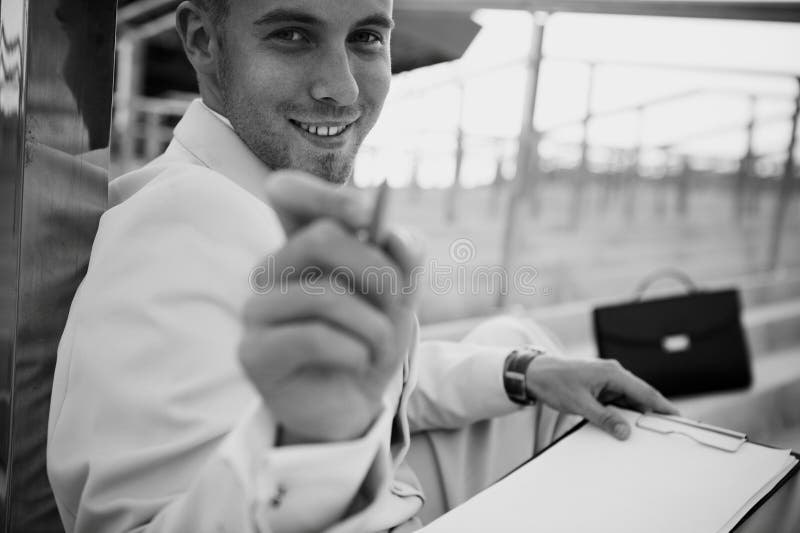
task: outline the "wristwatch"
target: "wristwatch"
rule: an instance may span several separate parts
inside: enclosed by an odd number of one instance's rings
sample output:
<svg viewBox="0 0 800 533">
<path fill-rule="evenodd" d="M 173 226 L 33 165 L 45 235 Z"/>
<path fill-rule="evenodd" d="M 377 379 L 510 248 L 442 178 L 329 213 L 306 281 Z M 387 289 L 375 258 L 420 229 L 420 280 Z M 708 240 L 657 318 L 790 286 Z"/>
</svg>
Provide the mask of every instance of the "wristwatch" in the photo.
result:
<svg viewBox="0 0 800 533">
<path fill-rule="evenodd" d="M 514 350 L 506 357 L 503 375 L 504 388 L 510 400 L 521 405 L 533 405 L 536 399 L 527 391 L 526 380 L 527 370 L 530 364 L 538 357 L 545 354 L 544 350 L 533 346 L 526 346 Z"/>
</svg>

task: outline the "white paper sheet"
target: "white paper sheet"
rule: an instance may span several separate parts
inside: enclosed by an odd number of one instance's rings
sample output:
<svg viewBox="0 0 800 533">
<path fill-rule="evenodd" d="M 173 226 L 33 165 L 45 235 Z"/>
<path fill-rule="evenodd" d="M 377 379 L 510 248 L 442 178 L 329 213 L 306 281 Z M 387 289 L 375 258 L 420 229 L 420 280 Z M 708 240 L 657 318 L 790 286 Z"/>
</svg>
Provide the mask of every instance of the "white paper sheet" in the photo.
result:
<svg viewBox="0 0 800 533">
<path fill-rule="evenodd" d="M 657 533 L 713 533 L 729 530 L 736 522 L 732 520 L 758 501 L 757 495 L 766 493 L 765 487 L 774 485 L 796 461 L 789 450 L 777 450 L 747 442 L 735 454 L 706 446 L 679 434 L 664 435 L 634 426 L 639 413 L 620 410 L 632 425 L 632 434 L 627 441 L 620 442 L 593 426 L 586 425 L 509 476 L 424 528 L 423 533 L 484 533 L 492 531 L 556 533 L 560 532 Z"/>
</svg>

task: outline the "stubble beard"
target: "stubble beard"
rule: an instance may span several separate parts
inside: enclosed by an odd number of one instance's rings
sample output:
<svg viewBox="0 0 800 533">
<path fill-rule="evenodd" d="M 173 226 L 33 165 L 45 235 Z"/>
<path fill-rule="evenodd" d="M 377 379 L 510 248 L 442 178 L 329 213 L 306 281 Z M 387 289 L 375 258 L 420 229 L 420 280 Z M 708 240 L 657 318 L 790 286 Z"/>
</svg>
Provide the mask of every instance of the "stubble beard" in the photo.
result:
<svg viewBox="0 0 800 533">
<path fill-rule="evenodd" d="M 363 139 L 358 139 L 354 144 L 352 149 L 344 149 L 338 152 L 320 153 L 313 153 L 309 151 L 297 161 L 293 161 L 288 141 L 278 132 L 272 130 L 256 111 L 257 107 L 232 87 L 232 72 L 226 56 L 222 54 L 218 79 L 221 90 L 222 102 L 226 116 L 230 121 L 235 132 L 254 154 L 268 167 L 273 170 L 288 169 L 295 169 L 304 171 L 336 184 L 344 184 L 352 178 L 354 169 L 354 161 Z M 278 112 L 275 120 L 286 120 Z"/>
</svg>

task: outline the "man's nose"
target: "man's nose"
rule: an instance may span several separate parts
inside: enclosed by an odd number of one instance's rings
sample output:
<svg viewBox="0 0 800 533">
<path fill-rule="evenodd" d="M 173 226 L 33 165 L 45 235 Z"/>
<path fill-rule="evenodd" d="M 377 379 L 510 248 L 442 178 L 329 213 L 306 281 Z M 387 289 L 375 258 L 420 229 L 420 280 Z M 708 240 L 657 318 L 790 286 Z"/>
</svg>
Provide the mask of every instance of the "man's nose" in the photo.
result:
<svg viewBox="0 0 800 533">
<path fill-rule="evenodd" d="M 358 83 L 353 75 L 347 48 L 337 49 L 323 55 L 320 59 L 311 89 L 311 96 L 316 100 L 343 106 L 353 105 L 357 100 L 359 93 Z"/>
</svg>

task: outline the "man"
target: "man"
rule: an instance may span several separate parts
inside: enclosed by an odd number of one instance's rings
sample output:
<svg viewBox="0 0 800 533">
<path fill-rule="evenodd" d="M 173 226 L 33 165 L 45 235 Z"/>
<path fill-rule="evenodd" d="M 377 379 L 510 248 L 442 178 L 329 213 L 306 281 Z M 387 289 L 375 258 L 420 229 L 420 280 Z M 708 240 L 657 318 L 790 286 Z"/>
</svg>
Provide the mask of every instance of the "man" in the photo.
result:
<svg viewBox="0 0 800 533">
<path fill-rule="evenodd" d="M 391 0 L 198 0 L 183 2 L 176 11 L 177 29 L 197 74 L 202 100 L 191 104 L 164 156 L 111 183 L 111 207 L 101 220 L 87 277 L 76 295 L 59 350 L 50 418 L 48 458 L 50 477 L 67 532 L 326 531 L 410 531 L 473 494 L 546 445 L 567 426 L 561 413 L 582 415 L 623 439 L 630 429 L 604 401 L 644 410 L 675 411 L 660 394 L 613 363 L 568 361 L 553 357 L 559 349 L 534 326 L 501 318 L 481 326 L 460 343 L 418 343 L 413 295 L 387 290 L 364 272 L 371 268 L 391 272 L 402 287 L 422 258 L 416 241 L 400 231 L 384 230 L 374 242 L 360 236 L 370 220 L 370 208 L 357 193 L 332 185 L 348 181 L 359 144 L 378 118 L 390 81 Z M 345 291 L 333 275 L 303 276 L 309 267 L 322 274 L 345 273 Z M 505 367 L 519 379 L 503 379 Z"/>
</svg>

